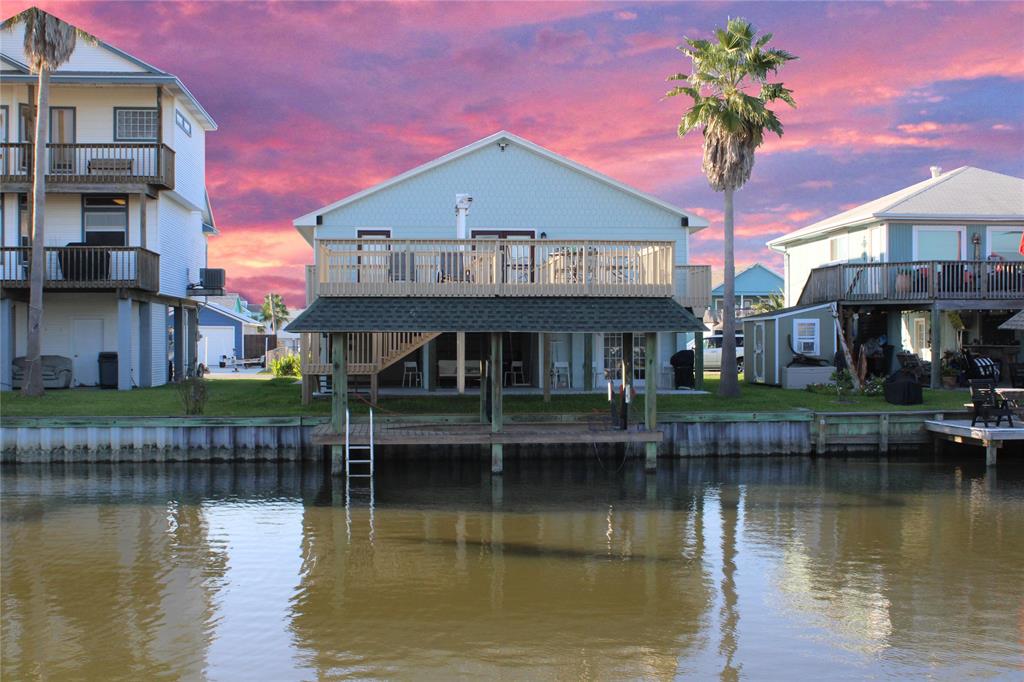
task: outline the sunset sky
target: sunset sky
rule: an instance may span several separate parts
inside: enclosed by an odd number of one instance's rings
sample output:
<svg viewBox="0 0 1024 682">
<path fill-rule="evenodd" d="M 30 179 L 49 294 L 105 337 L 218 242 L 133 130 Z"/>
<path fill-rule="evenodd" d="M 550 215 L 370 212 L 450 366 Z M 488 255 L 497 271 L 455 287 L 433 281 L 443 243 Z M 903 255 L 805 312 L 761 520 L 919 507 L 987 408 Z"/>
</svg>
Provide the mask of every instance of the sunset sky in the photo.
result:
<svg viewBox="0 0 1024 682">
<path fill-rule="evenodd" d="M 208 136 L 207 182 L 222 235 L 210 241 L 210 266 L 227 268 L 229 287 L 256 301 L 271 289 L 285 294 L 290 305 L 302 304 L 302 265 L 311 261 L 311 250 L 290 225 L 296 217 L 503 128 L 708 218 L 712 226 L 694 236 L 692 262 L 721 264 L 721 197 L 710 190 L 700 172 L 700 139 L 678 140 L 675 131 L 683 100 L 662 101 L 666 75 L 689 67 L 675 47 L 685 37 L 704 37 L 729 16 L 742 16 L 775 35 L 774 44 L 800 56 L 779 75 L 796 97 L 799 109 L 779 111 L 787 132 L 760 148 L 752 179 L 737 195 L 737 263 L 760 261 L 781 270 L 781 260 L 763 245 L 768 239 L 927 177 L 931 164 L 949 170 L 966 164 L 1024 176 L 1024 3 L 759 3 L 755 4 L 449 3 L 67 3 L 37 2 L 39 6 L 154 65 L 180 76 L 221 127 Z M 31 4 L 6 0 L 5 17 Z"/>
</svg>

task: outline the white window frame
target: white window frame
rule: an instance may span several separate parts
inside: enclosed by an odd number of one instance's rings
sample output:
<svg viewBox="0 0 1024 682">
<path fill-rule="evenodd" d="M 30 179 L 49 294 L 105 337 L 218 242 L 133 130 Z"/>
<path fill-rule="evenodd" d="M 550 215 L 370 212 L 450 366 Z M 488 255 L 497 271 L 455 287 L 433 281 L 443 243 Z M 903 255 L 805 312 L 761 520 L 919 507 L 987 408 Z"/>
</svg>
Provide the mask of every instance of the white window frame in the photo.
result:
<svg viewBox="0 0 1024 682">
<path fill-rule="evenodd" d="M 849 262 L 849 232 L 837 233 L 829 237 L 827 244 L 829 250 L 827 263 L 844 263 Z M 833 257 L 832 252 L 832 243 L 842 239 L 842 252 L 837 257 Z"/>
<path fill-rule="evenodd" d="M 988 225 L 986 228 L 986 244 L 984 256 L 987 258 L 993 255 L 993 231 L 1020 230 L 1024 231 L 1024 225 Z"/>
<path fill-rule="evenodd" d="M 919 257 L 919 234 L 921 230 L 929 230 L 933 231 L 940 230 L 957 231 L 961 234 L 960 245 L 960 260 L 967 260 L 967 233 L 966 226 L 961 225 L 957 226 L 949 225 L 913 225 L 912 232 L 912 260 L 916 261 L 921 260 Z"/>
<path fill-rule="evenodd" d="M 119 107 L 114 107 L 114 140 L 128 142 L 154 142 L 158 139 L 159 133 L 160 122 L 157 108 L 140 106 L 136 107 Z M 121 133 L 119 116 L 122 114 L 135 113 L 140 112 L 152 117 L 153 129 L 153 136 L 128 135 Z M 128 125 L 129 121 L 124 121 Z"/>
<path fill-rule="evenodd" d="M 911 323 L 912 344 L 916 346 L 918 350 L 930 349 L 931 339 L 928 328 L 928 320 L 923 317 L 913 317 Z"/>
<path fill-rule="evenodd" d="M 792 327 L 794 347 L 797 352 L 803 354 L 816 356 L 820 354 L 821 343 L 820 340 L 820 320 L 817 318 L 794 318 Z M 812 324 L 814 327 L 814 343 L 813 350 L 809 351 L 804 349 L 801 345 L 801 339 L 806 337 L 801 337 L 798 333 L 798 329 L 801 324 Z"/>
<path fill-rule="evenodd" d="M 176 108 L 175 111 L 175 125 L 184 132 L 188 137 L 192 137 L 192 125 L 188 118 L 181 110 Z"/>
</svg>

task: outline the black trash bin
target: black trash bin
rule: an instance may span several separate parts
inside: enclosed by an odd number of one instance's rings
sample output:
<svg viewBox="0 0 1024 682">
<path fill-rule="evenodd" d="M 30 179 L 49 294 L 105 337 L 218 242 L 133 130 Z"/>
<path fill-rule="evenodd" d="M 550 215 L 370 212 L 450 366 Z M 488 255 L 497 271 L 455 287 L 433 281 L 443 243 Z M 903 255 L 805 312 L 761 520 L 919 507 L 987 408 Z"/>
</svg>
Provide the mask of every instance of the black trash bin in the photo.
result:
<svg viewBox="0 0 1024 682">
<path fill-rule="evenodd" d="M 673 368 L 674 379 L 673 388 L 677 389 L 682 387 L 693 388 L 695 385 L 695 352 L 692 350 L 681 350 L 672 355 L 670 359 L 670 364 Z"/>
<path fill-rule="evenodd" d="M 891 404 L 902 405 L 914 405 L 923 403 L 923 391 L 914 374 L 904 370 L 900 370 L 891 375 L 886 381 L 884 387 L 884 395 L 887 402 Z"/>
<path fill-rule="evenodd" d="M 118 386 L 118 354 L 115 352 L 101 352 L 99 355 L 99 384 L 101 388 L 107 388 L 116 389 Z"/>
</svg>

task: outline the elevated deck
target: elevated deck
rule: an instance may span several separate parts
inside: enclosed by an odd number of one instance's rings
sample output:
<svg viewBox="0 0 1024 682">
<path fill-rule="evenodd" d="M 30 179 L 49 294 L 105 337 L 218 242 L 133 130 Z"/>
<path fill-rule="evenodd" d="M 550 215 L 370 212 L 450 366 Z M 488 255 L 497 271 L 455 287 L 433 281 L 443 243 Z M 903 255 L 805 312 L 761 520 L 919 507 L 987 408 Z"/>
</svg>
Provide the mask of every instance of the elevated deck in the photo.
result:
<svg viewBox="0 0 1024 682">
<path fill-rule="evenodd" d="M 970 420 L 929 420 L 925 422 L 925 429 L 939 437 L 960 444 L 971 444 L 986 448 L 986 461 L 989 466 L 995 465 L 997 450 L 1007 441 L 1024 441 L 1024 424 L 1017 422 L 1013 426 L 987 427 L 980 425 L 972 426 Z"/>
<path fill-rule="evenodd" d="M 375 445 L 478 445 L 501 444 L 580 444 L 603 443 L 661 443 L 664 437 L 662 431 L 626 430 L 612 429 L 607 423 L 535 423 L 505 424 L 500 432 L 492 432 L 490 424 L 378 423 L 374 435 Z M 339 446 L 344 444 L 344 436 L 333 431 L 329 423 L 315 429 L 313 439 L 315 444 Z M 352 424 L 351 444 L 360 445 L 369 443 L 369 425 L 365 423 Z"/>
</svg>

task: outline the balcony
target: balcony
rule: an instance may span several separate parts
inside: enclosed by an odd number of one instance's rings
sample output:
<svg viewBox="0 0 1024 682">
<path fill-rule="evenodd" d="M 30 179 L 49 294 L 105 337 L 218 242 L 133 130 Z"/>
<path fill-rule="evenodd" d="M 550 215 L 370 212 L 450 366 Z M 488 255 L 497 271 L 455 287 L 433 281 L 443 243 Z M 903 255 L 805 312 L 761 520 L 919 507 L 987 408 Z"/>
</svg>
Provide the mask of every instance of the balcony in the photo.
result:
<svg viewBox="0 0 1024 682">
<path fill-rule="evenodd" d="M 115 142 L 88 144 L 48 144 L 46 154 L 48 191 L 78 191 L 84 186 L 96 186 L 112 190 L 136 189 L 132 185 L 174 189 L 174 151 L 164 144 Z M 28 184 L 32 182 L 34 156 L 32 143 L 9 143 L 0 143 L 0 182 L 8 187 L 8 191 L 24 191 L 11 185 Z"/>
<path fill-rule="evenodd" d="M 929 302 L 939 300 L 1024 300 L 1024 262 L 994 261 L 912 261 L 891 263 L 853 263 L 832 265 L 813 269 L 800 296 L 799 305 L 837 301 L 878 302 Z"/>
<path fill-rule="evenodd" d="M 139 247 L 83 246 L 45 247 L 45 273 L 44 288 L 48 290 L 107 290 L 125 288 L 154 292 L 159 291 L 159 254 Z M 0 247 L 0 284 L 5 288 L 29 288 L 31 279 L 31 247 Z"/>
<path fill-rule="evenodd" d="M 433 240 L 357 239 L 349 240 L 317 240 L 317 268 L 314 281 L 308 282 L 307 297 L 315 291 L 321 296 L 419 296 L 442 297 L 479 296 L 591 296 L 676 297 L 682 305 L 706 305 L 710 297 L 710 269 L 706 266 L 674 266 L 674 242 L 645 241 L 571 241 L 514 239 Z M 681 292 L 675 289 L 674 274 L 681 277 Z"/>
</svg>

